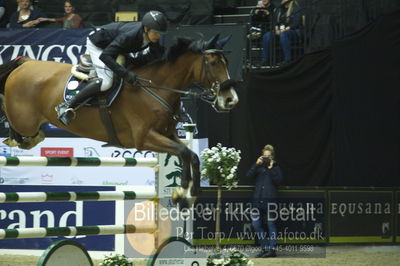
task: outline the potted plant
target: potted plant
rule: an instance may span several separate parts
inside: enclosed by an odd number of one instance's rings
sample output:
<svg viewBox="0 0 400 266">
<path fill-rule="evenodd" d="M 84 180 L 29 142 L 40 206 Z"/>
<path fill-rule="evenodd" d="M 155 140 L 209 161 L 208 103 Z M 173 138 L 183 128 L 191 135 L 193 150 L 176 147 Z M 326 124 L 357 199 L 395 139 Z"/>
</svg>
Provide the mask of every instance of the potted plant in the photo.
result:
<svg viewBox="0 0 400 266">
<path fill-rule="evenodd" d="M 220 229 L 220 222 L 221 202 L 222 186 L 225 186 L 229 189 L 236 187 L 238 182 L 237 177 L 237 168 L 241 158 L 240 155 L 240 150 L 236 150 L 235 148 L 230 148 L 222 147 L 221 143 L 219 143 L 215 146 L 210 149 L 206 148 L 201 153 L 201 157 L 203 161 L 202 166 L 201 174 L 203 179 L 208 179 L 211 183 L 216 184 L 218 189 L 217 192 L 216 221 L 216 230 L 215 234 L 216 242 L 216 247 L 217 253 L 220 249 L 221 236 Z"/>
<path fill-rule="evenodd" d="M 210 255 L 207 259 L 207 266 L 222 266 L 226 265 L 233 266 L 250 266 L 254 265 L 253 261 L 250 260 L 247 255 L 243 254 L 243 253 L 236 249 L 224 249 L 212 255 Z"/>
<path fill-rule="evenodd" d="M 133 266 L 133 264 L 132 260 L 126 257 L 125 255 L 117 254 L 114 255 L 110 254 L 109 256 L 105 256 L 104 260 L 98 265 L 101 266 Z"/>
</svg>

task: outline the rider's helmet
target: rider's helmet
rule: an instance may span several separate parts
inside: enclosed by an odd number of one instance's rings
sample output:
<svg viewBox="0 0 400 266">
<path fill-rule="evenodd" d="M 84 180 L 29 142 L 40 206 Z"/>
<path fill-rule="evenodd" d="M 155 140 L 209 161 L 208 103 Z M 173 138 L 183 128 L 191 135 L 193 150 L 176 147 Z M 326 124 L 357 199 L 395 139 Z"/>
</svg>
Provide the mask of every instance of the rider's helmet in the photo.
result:
<svg viewBox="0 0 400 266">
<path fill-rule="evenodd" d="M 143 17 L 142 22 L 143 26 L 145 26 L 161 34 L 163 34 L 167 33 L 167 28 L 168 24 L 167 20 L 165 16 L 162 12 L 156 11 L 148 11 Z"/>
</svg>

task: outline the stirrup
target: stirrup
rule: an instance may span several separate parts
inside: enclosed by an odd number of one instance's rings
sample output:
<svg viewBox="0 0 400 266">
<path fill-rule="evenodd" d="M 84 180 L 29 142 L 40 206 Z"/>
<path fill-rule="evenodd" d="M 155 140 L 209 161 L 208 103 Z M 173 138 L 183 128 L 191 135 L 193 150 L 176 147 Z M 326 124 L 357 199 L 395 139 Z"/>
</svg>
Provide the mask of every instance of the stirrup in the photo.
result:
<svg viewBox="0 0 400 266">
<path fill-rule="evenodd" d="M 60 122 L 66 126 L 68 126 L 71 122 L 71 120 L 75 119 L 76 115 L 76 114 L 74 110 L 75 109 L 69 108 L 67 109 L 56 118 L 60 121 Z M 72 117 L 71 116 L 70 118 L 71 114 L 73 114 Z"/>
<path fill-rule="evenodd" d="M 70 119 L 75 119 L 76 118 L 76 114 L 75 109 L 71 108 L 67 108 L 64 112 L 65 114 L 72 113 L 73 115 L 74 116 Z"/>
<path fill-rule="evenodd" d="M 75 111 L 72 107 L 71 109 L 66 102 L 64 102 L 55 107 L 55 109 L 57 113 L 57 119 L 63 124 L 67 126 L 70 124 L 71 120 L 75 119 L 76 115 Z M 70 117 L 71 115 L 72 113 L 72 117 Z"/>
</svg>

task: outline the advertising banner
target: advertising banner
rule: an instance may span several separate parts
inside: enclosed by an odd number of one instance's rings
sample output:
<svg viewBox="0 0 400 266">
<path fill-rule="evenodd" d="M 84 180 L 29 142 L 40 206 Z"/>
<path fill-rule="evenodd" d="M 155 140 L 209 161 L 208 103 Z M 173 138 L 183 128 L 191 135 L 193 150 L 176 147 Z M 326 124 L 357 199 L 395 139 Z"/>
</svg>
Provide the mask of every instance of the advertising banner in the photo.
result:
<svg viewBox="0 0 400 266">
<path fill-rule="evenodd" d="M 7 62 L 19 56 L 27 56 L 37 60 L 63 62 L 68 63 L 77 64 L 80 55 L 86 52 L 86 37 L 91 30 L 91 29 L 68 30 L 66 29 L 35 29 L 29 30 L 23 29 L 19 29 L 8 30 L 4 29 L 0 31 L 0 39 L 2 40 L 0 46 L 0 64 Z"/>
<path fill-rule="evenodd" d="M 329 224 L 330 236 L 329 243 L 372 243 L 376 242 L 380 243 L 385 242 L 389 243 L 393 241 L 392 239 L 394 228 L 392 211 L 393 195 L 393 191 L 361 191 L 357 190 L 341 191 L 328 191 L 329 195 L 330 217 Z"/>
<path fill-rule="evenodd" d="M 222 201 L 220 218 L 221 240 L 222 245 L 234 245 L 254 254 L 259 246 L 260 233 L 254 230 L 253 221 L 259 217 L 264 228 L 264 236 L 269 241 L 275 240 L 277 244 L 277 250 L 282 254 L 299 257 L 325 257 L 325 249 L 320 247 L 326 243 L 326 193 L 322 190 L 308 190 L 300 191 L 280 190 L 278 198 L 266 198 L 264 203 L 265 209 L 260 209 L 253 203 L 253 189 L 244 187 L 222 191 Z M 202 197 L 197 200 L 193 210 L 193 233 L 185 237 L 193 238 L 193 244 L 201 246 L 211 246 L 215 244 L 216 228 L 216 188 L 203 189 Z M 276 226 L 277 232 L 275 236 L 268 233 L 269 222 Z"/>
<path fill-rule="evenodd" d="M 155 170 L 149 167 L 47 167 L 13 167 L 0 167 L 0 184 L 51 185 L 101 185 L 122 186 L 126 185 L 141 186 L 155 186 Z M 135 149 L 127 149 L 112 147 L 102 147 L 103 142 L 93 140 L 84 138 L 47 138 L 30 150 L 25 150 L 15 147 L 11 148 L 3 144 L 0 147 L 0 156 L 35 156 L 58 157 L 103 157 L 126 158 L 152 158 L 156 157 L 156 153 L 149 151 L 139 151 Z M 199 140 L 195 139 L 193 142 L 193 148 L 195 152 L 205 148 L 208 144 L 206 139 Z M 4 140 L 0 137 L 0 141 Z"/>
<path fill-rule="evenodd" d="M 155 175 L 155 171 L 149 167 L 0 167 L 0 184 L 28 184 L 59 185 L 128 185 L 145 186 L 154 185 Z M 0 145 L 0 156 L 35 156 L 58 157 L 94 157 L 135 158 L 152 158 L 156 156 L 155 153 L 148 151 L 138 151 L 135 149 L 126 149 L 111 147 L 101 147 L 102 142 L 84 138 L 47 138 L 30 150 L 23 150 L 15 147 L 11 148 L 5 145 Z"/>
<path fill-rule="evenodd" d="M 28 203 L 0 203 L 0 229 L 7 229 L 47 227 L 81 226 L 104 225 L 115 225 L 115 201 L 106 201 L 102 202 L 90 201 L 79 201 L 75 202 L 50 202 Z M 0 249 L 45 249 L 57 240 L 68 239 L 72 239 L 77 241 L 84 245 L 88 250 L 111 251 L 115 249 L 115 235 L 110 235 L 88 236 L 67 237 L 29 238 L 27 239 L 2 239 L 0 242 Z M 29 186 L 19 185 L 15 186 L 9 185 L 0 185 L 2 192 L 44 192 L 77 191 L 114 191 L 116 187 L 110 186 Z"/>
</svg>

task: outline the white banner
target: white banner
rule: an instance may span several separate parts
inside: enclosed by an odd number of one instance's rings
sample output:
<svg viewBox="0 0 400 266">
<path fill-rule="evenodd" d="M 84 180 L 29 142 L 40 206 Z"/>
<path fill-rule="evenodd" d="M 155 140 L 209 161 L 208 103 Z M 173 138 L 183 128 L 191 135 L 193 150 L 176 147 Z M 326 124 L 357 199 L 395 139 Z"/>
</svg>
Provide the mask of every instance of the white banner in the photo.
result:
<svg viewBox="0 0 400 266">
<path fill-rule="evenodd" d="M 0 167 L 0 184 L 56 185 L 115 185 L 153 186 L 155 183 L 155 173 L 153 169 L 148 167 Z M 148 151 L 139 151 L 135 149 L 126 149 L 111 147 L 100 147 L 105 143 L 90 139 L 82 138 L 47 138 L 30 150 L 24 150 L 17 148 L 11 148 L 5 145 L 0 145 L 0 156 L 35 156 L 58 157 L 121 157 L 130 158 L 155 157 L 155 153 Z M 195 139 L 193 143 L 193 148 L 196 153 L 207 146 L 207 139 L 203 139 L 199 140 Z"/>
</svg>

